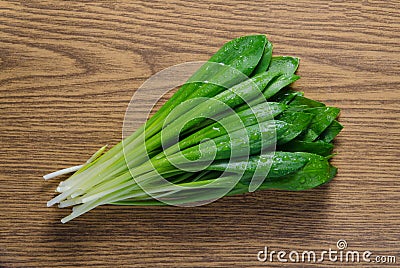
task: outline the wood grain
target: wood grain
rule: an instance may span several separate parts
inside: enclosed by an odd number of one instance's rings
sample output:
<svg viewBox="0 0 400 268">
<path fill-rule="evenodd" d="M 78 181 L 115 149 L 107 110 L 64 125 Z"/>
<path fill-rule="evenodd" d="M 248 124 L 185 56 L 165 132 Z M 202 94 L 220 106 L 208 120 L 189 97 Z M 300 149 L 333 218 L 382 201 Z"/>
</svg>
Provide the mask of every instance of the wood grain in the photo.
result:
<svg viewBox="0 0 400 268">
<path fill-rule="evenodd" d="M 279 265 L 258 262 L 256 254 L 266 246 L 276 250 L 323 250 L 336 247 L 337 239 L 346 239 L 351 250 L 370 250 L 375 255 L 396 255 L 400 264 L 400 147 L 400 89 L 400 3 L 396 1 L 252 1 L 227 1 L 217 0 L 193 1 L 174 0 L 167 1 L 0 1 L 0 199 L 0 267 L 122 267 L 246 267 Z M 308 192 L 289 192 L 267 191 L 227 198 L 206 206 L 193 208 L 162 207 L 101 207 L 65 225 L 58 222 L 68 211 L 44 206 L 58 182 L 44 182 L 40 176 L 51 171 L 80 163 L 103 144 L 116 144 L 120 140 L 123 116 L 132 94 L 149 76 L 169 66 L 188 61 L 205 60 L 225 42 L 235 37 L 253 33 L 266 33 L 275 46 L 273 53 L 295 55 L 301 58 L 299 74 L 303 77 L 293 86 L 310 97 L 342 108 L 340 121 L 346 126 L 336 141 L 337 155 L 332 162 L 339 167 L 339 175 L 328 185 Z M 336 263 L 326 262 L 317 266 L 340 266 Z"/>
</svg>

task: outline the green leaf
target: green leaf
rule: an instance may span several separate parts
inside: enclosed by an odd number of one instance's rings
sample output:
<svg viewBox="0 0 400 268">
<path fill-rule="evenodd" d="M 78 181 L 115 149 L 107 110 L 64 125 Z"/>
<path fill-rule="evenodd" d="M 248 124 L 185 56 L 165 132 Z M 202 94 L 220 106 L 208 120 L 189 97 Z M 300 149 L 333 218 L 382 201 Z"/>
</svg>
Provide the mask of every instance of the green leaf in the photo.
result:
<svg viewBox="0 0 400 268">
<path fill-rule="evenodd" d="M 262 173 L 260 174 L 267 174 L 267 178 L 275 178 L 284 176 L 295 172 L 304 166 L 308 162 L 308 158 L 300 153 L 281 152 L 277 151 L 272 157 L 272 159 L 270 155 L 259 155 L 250 157 L 248 161 L 241 160 L 239 159 L 229 163 L 226 161 L 217 161 L 209 166 L 208 165 L 207 170 L 224 171 L 233 173 L 244 174 L 246 179 L 241 181 L 243 183 L 249 184 L 248 180 L 255 173 L 256 169 Z"/>
<path fill-rule="evenodd" d="M 326 105 L 322 103 L 317 101 L 306 98 L 302 96 L 296 96 L 289 104 L 291 108 L 294 108 L 294 106 L 306 106 L 310 108 L 320 107 L 324 107 Z"/>
<path fill-rule="evenodd" d="M 326 142 L 331 142 L 340 132 L 343 128 L 343 124 L 342 126 L 338 121 L 335 120 L 319 135 L 318 140 L 320 140 Z"/>
<path fill-rule="evenodd" d="M 298 191 L 310 189 L 316 187 L 325 183 L 331 180 L 336 171 L 334 167 L 329 164 L 326 158 L 318 155 L 306 153 L 298 153 L 303 155 L 308 158 L 307 164 L 301 169 L 293 174 L 292 174 L 278 178 L 267 180 L 263 183 L 260 189 L 276 189 L 294 191 Z"/>
<path fill-rule="evenodd" d="M 340 109 L 335 107 L 320 107 L 316 108 L 311 108 L 306 111 L 314 114 L 314 116 L 309 126 L 309 128 L 306 132 L 301 138 L 301 140 L 308 141 L 312 141 L 316 140 L 319 135 L 332 123 L 339 114 L 340 113 Z"/>
<path fill-rule="evenodd" d="M 327 156 L 331 154 L 333 148 L 333 144 L 322 141 L 313 141 L 315 142 L 297 140 L 293 140 L 285 144 L 279 145 L 278 148 L 279 150 L 293 152 L 305 152 L 317 154 L 323 156 Z"/>
<path fill-rule="evenodd" d="M 289 76 L 293 75 L 296 71 L 298 67 L 300 62 L 299 58 L 288 56 L 278 56 L 276 57 L 272 57 L 272 59 L 270 65 L 268 69 L 269 72 L 280 72 L 285 75 Z M 284 72 L 281 71 L 284 70 Z"/>
<path fill-rule="evenodd" d="M 271 61 L 273 48 L 272 44 L 268 41 L 267 42 L 264 49 L 263 55 L 261 59 L 251 75 L 253 76 L 261 73 L 266 71 L 267 70 L 269 66 Z"/>
<path fill-rule="evenodd" d="M 179 150 L 185 149 L 191 146 L 196 145 L 206 139 L 213 139 L 220 136 L 227 134 L 226 130 L 224 126 L 232 131 L 238 130 L 241 125 L 235 120 L 239 118 L 245 127 L 249 126 L 272 119 L 283 111 L 287 106 L 287 105 L 279 103 L 268 102 L 264 102 L 246 110 L 239 112 L 235 115 L 232 115 L 222 118 L 217 122 L 204 126 L 204 125 L 198 130 L 192 134 L 187 136 L 177 144 L 172 146 L 164 151 L 165 154 L 168 155 L 175 152 Z"/>
<path fill-rule="evenodd" d="M 277 138 L 278 144 L 283 144 L 288 142 L 292 140 L 298 136 L 307 129 L 309 125 L 313 118 L 313 115 L 308 113 L 300 112 L 296 112 L 286 111 L 277 118 L 280 120 L 286 122 L 290 125 L 289 126 L 285 132 Z"/>
<path fill-rule="evenodd" d="M 287 88 L 280 91 L 270 98 L 269 97 L 269 101 L 276 102 L 284 103 L 285 104 L 289 104 L 295 97 L 299 96 L 303 96 L 303 93 L 301 92 L 296 91 Z"/>
</svg>

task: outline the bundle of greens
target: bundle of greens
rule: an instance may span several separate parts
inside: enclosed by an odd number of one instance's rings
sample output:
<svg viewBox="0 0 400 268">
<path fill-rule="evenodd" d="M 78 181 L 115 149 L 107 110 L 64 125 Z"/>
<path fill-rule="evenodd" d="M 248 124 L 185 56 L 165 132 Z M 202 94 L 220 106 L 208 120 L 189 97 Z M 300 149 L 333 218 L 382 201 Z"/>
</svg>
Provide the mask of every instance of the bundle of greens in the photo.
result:
<svg viewBox="0 0 400 268">
<path fill-rule="evenodd" d="M 48 207 L 58 203 L 60 208 L 72 206 L 72 214 L 62 219 L 64 223 L 102 204 L 131 205 L 175 205 L 188 206 L 207 203 L 221 197 L 265 189 L 276 189 L 294 191 L 306 190 L 324 184 L 332 179 L 338 170 L 328 162 L 332 155 L 333 146 L 332 141 L 343 127 L 337 120 L 339 109 L 305 97 L 287 86 L 300 78 L 295 74 L 299 63 L 299 58 L 284 56 L 272 57 L 272 45 L 263 34 L 237 38 L 227 43 L 200 68 L 189 81 L 182 86 L 144 125 L 104 154 L 106 147 L 102 147 L 85 164 L 49 174 L 43 177 L 49 179 L 66 173 L 75 172 L 71 177 L 61 182 L 57 188 L 58 195 L 48 202 Z M 214 69 L 215 64 L 223 67 Z"/>
</svg>

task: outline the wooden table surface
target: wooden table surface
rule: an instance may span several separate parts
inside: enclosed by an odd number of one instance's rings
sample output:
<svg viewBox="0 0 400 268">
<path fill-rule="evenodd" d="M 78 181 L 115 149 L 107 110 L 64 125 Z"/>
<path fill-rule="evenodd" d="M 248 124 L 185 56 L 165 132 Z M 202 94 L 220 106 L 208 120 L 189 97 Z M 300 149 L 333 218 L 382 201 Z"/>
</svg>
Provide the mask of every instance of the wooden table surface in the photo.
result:
<svg viewBox="0 0 400 268">
<path fill-rule="evenodd" d="M 147 267 L 247 267 L 272 265 L 257 261 L 257 252 L 268 246 L 270 250 L 335 250 L 338 239 L 346 239 L 349 250 L 372 251 L 373 255 L 395 255 L 400 264 L 400 132 L 399 128 L 400 96 L 400 1 L 258 1 L 254 2 L 213 0 L 197 1 L 174 0 L 170 1 L 4 1 L 0 3 L 0 267 L 117 267 L 124 266 Z M 66 224 L 59 221 L 70 210 L 45 207 L 58 182 L 46 182 L 40 177 L 45 173 L 81 163 L 103 144 L 115 144 L 120 140 L 124 113 L 134 91 L 151 75 L 170 66 L 189 61 L 206 60 L 225 42 L 235 37 L 264 32 L 273 43 L 275 55 L 296 55 L 302 59 L 298 73 L 303 77 L 293 85 L 307 96 L 342 108 L 340 121 L 345 127 L 335 143 L 338 154 L 332 162 L 339 168 L 338 176 L 328 185 L 306 192 L 265 191 L 227 198 L 206 206 L 190 208 L 168 207 L 128 207 L 102 206 Z M 322 266 L 340 267 L 340 263 L 325 261 Z M 295 267 L 306 264 L 291 264 Z"/>
</svg>

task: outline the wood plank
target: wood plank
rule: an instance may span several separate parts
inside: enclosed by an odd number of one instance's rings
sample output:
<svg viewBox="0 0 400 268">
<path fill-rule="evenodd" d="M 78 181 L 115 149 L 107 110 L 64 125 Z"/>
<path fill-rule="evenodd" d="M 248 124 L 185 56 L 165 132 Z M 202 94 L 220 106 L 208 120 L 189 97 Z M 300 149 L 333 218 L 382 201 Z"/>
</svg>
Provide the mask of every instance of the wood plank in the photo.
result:
<svg viewBox="0 0 400 268">
<path fill-rule="evenodd" d="M 374 255 L 395 255 L 400 263 L 400 167 L 399 78 L 400 68 L 400 1 L 280 1 L 235 1 L 208 0 L 202 1 L 153 1 L 6 1 L 0 2 L 0 178 L 0 267 L 108 267 L 112 266 L 153 267 L 247 267 L 264 265 L 257 261 L 257 252 L 267 246 L 273 250 L 311 250 L 320 251 L 335 248 L 338 239 L 346 239 L 351 250 L 372 251 Z M 40 176 L 51 171 L 80 163 L 103 144 L 115 144 L 120 140 L 124 113 L 134 91 L 151 75 L 172 65 L 190 61 L 206 60 L 225 42 L 235 37 L 255 33 L 265 33 L 274 45 L 274 55 L 296 55 L 302 59 L 298 74 L 302 77 L 293 87 L 304 92 L 306 96 L 342 108 L 340 120 L 345 127 L 336 141 L 337 155 L 332 162 L 339 167 L 339 175 L 328 185 L 306 192 L 265 191 L 226 198 L 206 206 L 191 208 L 163 207 L 126 207 L 102 206 L 64 225 L 58 221 L 69 212 L 56 208 L 47 208 L 45 204 L 52 195 L 57 182 L 44 182 Z M 332 266 L 336 263 L 325 262 L 317 267 Z"/>
</svg>

